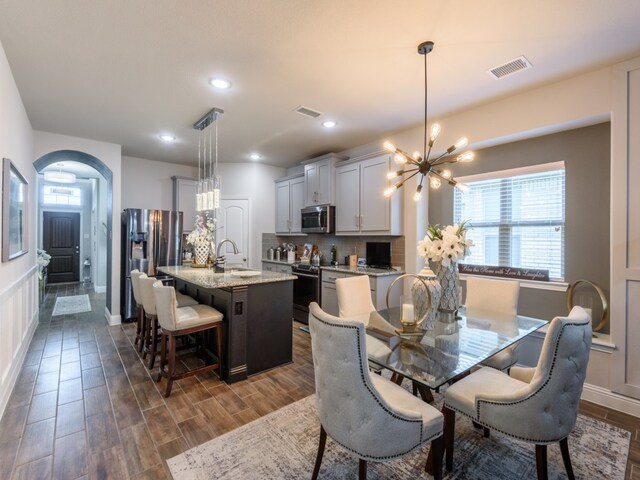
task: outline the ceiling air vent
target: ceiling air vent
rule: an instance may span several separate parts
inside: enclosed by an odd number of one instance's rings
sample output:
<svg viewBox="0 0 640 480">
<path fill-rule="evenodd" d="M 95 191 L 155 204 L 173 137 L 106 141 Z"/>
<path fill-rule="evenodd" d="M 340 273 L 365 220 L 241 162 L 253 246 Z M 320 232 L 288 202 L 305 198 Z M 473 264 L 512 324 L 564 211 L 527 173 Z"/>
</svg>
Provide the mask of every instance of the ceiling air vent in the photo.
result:
<svg viewBox="0 0 640 480">
<path fill-rule="evenodd" d="M 294 111 L 304 116 L 311 118 L 317 118 L 322 115 L 322 113 L 301 105 L 301 106 L 296 107 Z"/>
<path fill-rule="evenodd" d="M 502 65 L 492 68 L 486 71 L 495 79 L 499 79 L 517 72 L 523 70 L 527 69 L 532 68 L 532 64 L 523 56 L 517 58 Z"/>
</svg>

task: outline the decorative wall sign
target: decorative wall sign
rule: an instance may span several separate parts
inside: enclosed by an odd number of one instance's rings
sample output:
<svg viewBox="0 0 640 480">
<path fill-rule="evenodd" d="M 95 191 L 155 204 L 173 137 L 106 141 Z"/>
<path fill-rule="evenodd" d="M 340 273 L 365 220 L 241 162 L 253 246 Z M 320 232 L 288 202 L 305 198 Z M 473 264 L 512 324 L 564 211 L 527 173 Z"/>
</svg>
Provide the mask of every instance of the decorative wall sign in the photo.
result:
<svg viewBox="0 0 640 480">
<path fill-rule="evenodd" d="M 4 158 L 2 172 L 2 261 L 7 262 L 28 252 L 28 183 L 9 159 Z"/>
<path fill-rule="evenodd" d="M 522 280 L 549 281 L 549 271 L 544 269 L 518 268 L 514 267 L 492 266 L 458 264 L 460 274 L 469 274 L 489 276 Z"/>
</svg>

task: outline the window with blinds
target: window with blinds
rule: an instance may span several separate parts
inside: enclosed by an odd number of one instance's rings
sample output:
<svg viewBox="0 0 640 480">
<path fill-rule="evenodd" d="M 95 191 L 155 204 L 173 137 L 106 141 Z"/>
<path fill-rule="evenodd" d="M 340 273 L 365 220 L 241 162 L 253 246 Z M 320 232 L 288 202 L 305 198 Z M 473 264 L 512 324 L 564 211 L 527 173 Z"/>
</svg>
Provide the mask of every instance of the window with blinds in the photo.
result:
<svg viewBox="0 0 640 480">
<path fill-rule="evenodd" d="M 454 188 L 454 223 L 468 221 L 469 230 L 467 237 L 473 239 L 475 245 L 471 249 L 471 254 L 464 259 L 464 264 L 524 268 L 549 269 L 549 280 L 562 281 L 564 277 L 565 205 L 565 174 L 564 161 L 462 178 L 456 178 L 470 187 L 466 194 Z"/>
</svg>

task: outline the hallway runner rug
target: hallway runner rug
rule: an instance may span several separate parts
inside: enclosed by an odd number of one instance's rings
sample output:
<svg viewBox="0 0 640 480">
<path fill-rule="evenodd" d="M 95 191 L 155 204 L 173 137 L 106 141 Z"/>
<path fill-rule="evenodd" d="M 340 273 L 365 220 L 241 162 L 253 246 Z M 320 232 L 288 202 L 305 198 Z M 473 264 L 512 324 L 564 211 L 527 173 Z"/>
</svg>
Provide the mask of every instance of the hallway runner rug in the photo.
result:
<svg viewBox="0 0 640 480">
<path fill-rule="evenodd" d="M 263 479 L 296 480 L 311 477 L 318 445 L 319 425 L 314 399 L 312 395 L 194 448 L 168 460 L 169 467 L 174 478 L 182 480 L 198 480 L 221 479 L 228 480 Z M 481 430 L 475 430 L 468 418 L 458 415 L 456 419 L 454 470 L 444 475 L 445 479 L 501 480 L 536 479 L 535 450 L 533 445 L 518 441 L 492 431 L 490 439 L 484 438 Z M 630 440 L 630 432 L 580 414 L 569 440 L 569 444 L 575 478 L 590 478 L 624 479 Z M 432 478 L 423 471 L 429 448 L 428 444 L 403 457 L 384 463 L 368 462 L 368 479 L 391 480 Z M 328 437 L 319 479 L 328 480 L 357 479 L 358 461 Z M 548 446 L 549 479 L 566 479 L 559 444 Z"/>
<path fill-rule="evenodd" d="M 87 312 L 91 312 L 91 306 L 89 298 L 87 294 L 79 295 L 61 297 L 57 297 L 52 316 L 56 316 Z"/>
</svg>

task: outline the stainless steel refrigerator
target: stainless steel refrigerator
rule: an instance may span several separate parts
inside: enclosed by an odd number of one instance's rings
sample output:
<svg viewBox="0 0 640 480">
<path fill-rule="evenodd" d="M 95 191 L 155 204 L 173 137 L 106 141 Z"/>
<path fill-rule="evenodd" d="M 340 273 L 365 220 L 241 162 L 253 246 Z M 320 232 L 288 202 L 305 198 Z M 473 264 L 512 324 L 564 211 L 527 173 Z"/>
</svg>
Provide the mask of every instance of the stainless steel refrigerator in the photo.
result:
<svg viewBox="0 0 640 480">
<path fill-rule="evenodd" d="M 137 269 L 151 276 L 156 276 L 158 267 L 180 265 L 182 256 L 181 234 L 182 230 L 183 213 L 175 211 L 140 209 L 125 209 L 122 214 L 121 310 L 122 318 L 125 321 L 136 317 L 136 310 L 130 276 L 131 270 Z"/>
</svg>

